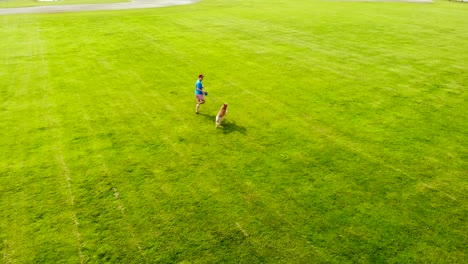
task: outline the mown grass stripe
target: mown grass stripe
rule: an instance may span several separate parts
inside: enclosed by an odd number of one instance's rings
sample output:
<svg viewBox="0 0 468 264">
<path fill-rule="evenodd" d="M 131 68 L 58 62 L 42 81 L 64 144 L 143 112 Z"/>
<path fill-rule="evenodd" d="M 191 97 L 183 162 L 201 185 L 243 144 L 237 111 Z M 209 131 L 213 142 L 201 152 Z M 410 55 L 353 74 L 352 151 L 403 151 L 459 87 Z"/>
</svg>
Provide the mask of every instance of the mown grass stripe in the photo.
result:
<svg viewBox="0 0 468 264">
<path fill-rule="evenodd" d="M 80 226 L 75 207 L 75 197 L 72 185 L 72 173 L 64 158 L 63 137 L 63 132 L 59 129 L 63 126 L 57 115 L 51 107 L 53 103 L 49 103 L 48 107 L 49 125 L 52 127 L 56 127 L 53 138 L 55 145 L 52 149 L 54 152 L 55 158 L 59 168 L 59 174 L 63 177 L 66 184 L 65 187 L 68 194 L 68 203 L 71 208 L 69 215 L 72 221 L 72 229 L 77 241 L 78 256 L 80 263 L 85 263 L 87 257 L 84 255 L 83 250 L 85 243 L 80 232 Z M 48 53 L 47 44 L 40 33 L 38 32 L 35 42 L 38 48 L 38 56 L 40 59 L 39 68 L 40 66 L 40 74 L 43 78 L 41 83 L 42 87 L 36 87 L 43 91 L 45 95 L 50 95 L 51 97 L 46 99 L 53 100 L 54 96 L 54 91 L 50 91 L 51 87 L 51 83 L 48 78 L 50 70 L 50 66 L 45 58 L 45 54 Z"/>
</svg>

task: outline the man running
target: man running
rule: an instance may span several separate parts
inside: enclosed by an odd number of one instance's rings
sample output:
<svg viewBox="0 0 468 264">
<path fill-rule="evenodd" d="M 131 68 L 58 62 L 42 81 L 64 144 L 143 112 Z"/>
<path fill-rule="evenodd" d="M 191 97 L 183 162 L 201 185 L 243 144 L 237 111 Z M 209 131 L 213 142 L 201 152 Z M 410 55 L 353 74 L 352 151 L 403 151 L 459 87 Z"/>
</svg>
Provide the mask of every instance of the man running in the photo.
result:
<svg viewBox="0 0 468 264">
<path fill-rule="evenodd" d="M 200 105 L 205 103 L 205 99 L 204 96 L 207 95 L 207 91 L 203 91 L 204 86 L 203 88 L 202 82 L 204 77 L 202 74 L 200 74 L 196 83 L 195 92 L 196 97 L 197 101 L 196 110 L 196 114 L 198 114 Z"/>
</svg>

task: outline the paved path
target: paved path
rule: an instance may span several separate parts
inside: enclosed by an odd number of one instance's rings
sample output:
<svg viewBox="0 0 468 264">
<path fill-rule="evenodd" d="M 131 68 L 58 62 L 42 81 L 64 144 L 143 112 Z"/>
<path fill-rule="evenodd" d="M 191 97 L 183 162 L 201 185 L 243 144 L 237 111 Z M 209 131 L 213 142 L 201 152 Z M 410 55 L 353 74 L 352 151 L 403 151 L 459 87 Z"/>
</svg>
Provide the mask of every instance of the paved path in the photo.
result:
<svg viewBox="0 0 468 264">
<path fill-rule="evenodd" d="M 92 11 L 113 10 L 139 9 L 144 8 L 151 8 L 168 6 L 179 5 L 183 5 L 190 4 L 200 1 L 198 0 L 132 0 L 132 2 L 119 3 L 97 4 L 65 5 L 43 6 L 32 7 L 10 8 L 0 8 L 0 15 L 17 14 L 49 13 L 72 12 Z"/>
</svg>

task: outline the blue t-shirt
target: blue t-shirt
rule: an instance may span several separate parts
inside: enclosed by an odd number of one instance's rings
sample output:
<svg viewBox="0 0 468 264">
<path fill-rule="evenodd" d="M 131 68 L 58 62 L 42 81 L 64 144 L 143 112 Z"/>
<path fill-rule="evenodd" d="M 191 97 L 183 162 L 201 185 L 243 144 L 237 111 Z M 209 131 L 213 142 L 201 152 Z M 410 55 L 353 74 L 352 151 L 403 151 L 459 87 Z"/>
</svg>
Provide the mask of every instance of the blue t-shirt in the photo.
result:
<svg viewBox="0 0 468 264">
<path fill-rule="evenodd" d="M 196 94 L 202 94 L 204 93 L 198 90 L 198 89 L 202 90 L 203 88 L 203 86 L 201 80 L 197 80 L 196 84 L 195 93 Z"/>
</svg>

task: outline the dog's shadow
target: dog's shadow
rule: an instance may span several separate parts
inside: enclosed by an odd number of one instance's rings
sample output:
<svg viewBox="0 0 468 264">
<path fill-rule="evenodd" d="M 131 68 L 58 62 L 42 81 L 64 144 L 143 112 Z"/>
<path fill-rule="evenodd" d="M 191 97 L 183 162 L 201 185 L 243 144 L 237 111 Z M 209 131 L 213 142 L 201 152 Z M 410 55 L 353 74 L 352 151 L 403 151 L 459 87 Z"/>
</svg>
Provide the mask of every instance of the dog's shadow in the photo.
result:
<svg viewBox="0 0 468 264">
<path fill-rule="evenodd" d="M 217 129 L 221 129 L 222 130 L 224 134 L 226 134 L 234 132 L 238 132 L 245 135 L 247 130 L 246 129 L 245 127 L 238 125 L 237 125 L 235 121 L 230 121 L 225 118 L 221 124 Z M 208 119 L 212 121 L 213 121 L 216 119 L 216 115 L 200 114 L 199 115 L 203 116 Z"/>
<path fill-rule="evenodd" d="M 238 125 L 237 125 L 235 121 L 232 121 L 224 120 L 220 127 L 223 131 L 224 134 L 226 134 L 234 132 L 238 132 L 245 135 L 247 130 L 246 129 L 245 127 Z"/>
</svg>

